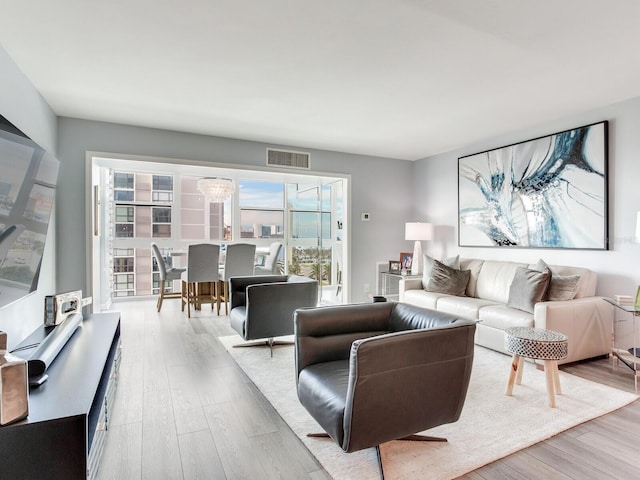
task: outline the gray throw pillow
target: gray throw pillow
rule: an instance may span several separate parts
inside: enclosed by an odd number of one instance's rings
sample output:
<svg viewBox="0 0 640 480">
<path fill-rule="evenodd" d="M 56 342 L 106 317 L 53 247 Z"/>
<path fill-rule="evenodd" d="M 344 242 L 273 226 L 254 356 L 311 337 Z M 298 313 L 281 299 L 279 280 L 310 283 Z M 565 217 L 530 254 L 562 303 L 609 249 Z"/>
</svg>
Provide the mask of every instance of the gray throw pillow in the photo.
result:
<svg viewBox="0 0 640 480">
<path fill-rule="evenodd" d="M 580 275 L 569 275 L 565 276 L 553 274 L 551 280 L 548 291 L 547 290 L 546 300 L 553 301 L 562 301 L 574 299 L 578 290 L 578 283 L 580 279 Z"/>
<path fill-rule="evenodd" d="M 437 261 L 433 258 L 425 254 L 423 264 L 423 274 L 422 283 L 423 289 L 427 290 L 427 286 L 430 279 L 434 261 Z M 447 258 L 441 261 L 441 263 L 449 267 L 459 270 L 460 268 L 459 255 Z"/>
<path fill-rule="evenodd" d="M 556 274 L 552 274 L 550 269 L 546 263 L 540 258 L 533 269 L 542 272 L 549 272 L 551 276 L 550 282 L 544 299 L 550 301 L 563 301 L 573 299 L 577 293 L 578 287 L 578 283 L 580 279 L 580 275 L 569 275 L 565 276 Z"/>
<path fill-rule="evenodd" d="M 549 272 L 540 272 L 535 270 L 518 267 L 510 288 L 507 306 L 531 313 L 533 313 L 535 304 L 542 301 L 549 285 L 551 276 Z"/>
<path fill-rule="evenodd" d="M 434 259 L 429 280 L 425 290 L 431 292 L 443 293 L 458 296 L 465 296 L 466 287 L 470 277 L 470 270 L 463 271 L 449 267 L 443 263 Z"/>
</svg>

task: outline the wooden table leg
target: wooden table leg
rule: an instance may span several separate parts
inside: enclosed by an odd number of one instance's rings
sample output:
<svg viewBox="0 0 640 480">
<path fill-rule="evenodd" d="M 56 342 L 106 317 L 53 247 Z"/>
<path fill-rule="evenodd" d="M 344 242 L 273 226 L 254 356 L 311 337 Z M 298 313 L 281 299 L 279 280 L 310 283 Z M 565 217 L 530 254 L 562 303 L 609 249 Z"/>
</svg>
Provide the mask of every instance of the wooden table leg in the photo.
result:
<svg viewBox="0 0 640 480">
<path fill-rule="evenodd" d="M 508 396 L 511 396 L 515 379 L 518 371 L 518 367 L 520 363 L 520 358 L 521 358 L 518 354 L 514 354 L 512 358 L 511 366 L 510 371 L 508 382 L 505 394 Z"/>
<path fill-rule="evenodd" d="M 555 394 L 559 394 L 561 395 L 562 393 L 559 376 L 558 364 L 557 361 L 553 361 L 554 383 Z"/>
<path fill-rule="evenodd" d="M 554 382 L 555 384 L 554 371 L 554 367 L 553 365 L 555 362 L 551 360 L 545 360 L 545 372 L 547 391 L 549 399 L 549 406 L 553 408 L 556 406 L 555 401 Z"/>
<path fill-rule="evenodd" d="M 524 362 L 525 358 L 523 356 L 519 356 L 519 363 L 518 361 L 516 380 L 516 384 L 521 385 L 523 372 L 524 368 Z"/>
</svg>

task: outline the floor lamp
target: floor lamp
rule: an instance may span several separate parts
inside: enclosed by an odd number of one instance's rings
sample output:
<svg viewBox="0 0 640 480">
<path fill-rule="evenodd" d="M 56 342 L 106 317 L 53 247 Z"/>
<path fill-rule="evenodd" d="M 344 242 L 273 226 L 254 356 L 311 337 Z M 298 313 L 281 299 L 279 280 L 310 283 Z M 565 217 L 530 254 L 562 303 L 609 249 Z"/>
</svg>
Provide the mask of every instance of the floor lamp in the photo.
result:
<svg viewBox="0 0 640 480">
<path fill-rule="evenodd" d="M 411 270 L 411 275 L 418 275 L 422 274 L 423 266 L 423 259 L 421 242 L 424 240 L 430 240 L 433 236 L 433 227 L 431 223 L 415 222 L 407 222 L 405 225 L 405 240 L 415 240 Z"/>
</svg>

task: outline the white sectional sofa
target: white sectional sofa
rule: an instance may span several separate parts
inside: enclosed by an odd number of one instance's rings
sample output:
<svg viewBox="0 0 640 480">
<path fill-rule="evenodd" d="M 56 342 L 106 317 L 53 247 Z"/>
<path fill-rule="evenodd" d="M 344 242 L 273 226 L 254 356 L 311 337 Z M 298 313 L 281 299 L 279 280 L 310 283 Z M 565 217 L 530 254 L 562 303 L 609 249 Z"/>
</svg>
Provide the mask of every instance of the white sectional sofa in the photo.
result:
<svg viewBox="0 0 640 480">
<path fill-rule="evenodd" d="M 526 269 L 535 269 L 534 265 L 514 262 L 473 259 L 459 259 L 459 270 L 470 270 L 469 280 L 466 286 L 465 297 L 424 290 L 423 279 L 417 278 L 400 280 L 400 301 L 419 306 L 451 313 L 468 319 L 479 320 L 476 331 L 476 343 L 507 354 L 504 345 L 504 328 L 515 326 L 532 326 L 562 332 L 568 336 L 568 358 L 558 363 L 567 363 L 604 355 L 610 354 L 613 316 L 613 307 L 595 294 L 597 274 L 585 268 L 549 265 L 552 279 L 579 275 L 574 297 L 568 300 L 541 301 L 532 305 L 533 313 L 508 306 L 511 286 L 519 267 Z M 429 280 L 425 278 L 425 286 Z"/>
</svg>

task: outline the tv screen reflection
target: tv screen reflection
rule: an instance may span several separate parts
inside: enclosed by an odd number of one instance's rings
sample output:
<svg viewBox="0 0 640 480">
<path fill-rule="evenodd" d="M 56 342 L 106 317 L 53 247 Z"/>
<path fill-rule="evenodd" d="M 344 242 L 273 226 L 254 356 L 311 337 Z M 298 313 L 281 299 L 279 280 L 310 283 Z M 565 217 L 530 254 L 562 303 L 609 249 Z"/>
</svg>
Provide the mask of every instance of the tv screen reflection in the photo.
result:
<svg viewBox="0 0 640 480">
<path fill-rule="evenodd" d="M 0 115 L 0 308 L 19 299 L 36 289 L 54 199 L 59 163 L 56 159 L 27 137 L 3 117 Z"/>
</svg>

